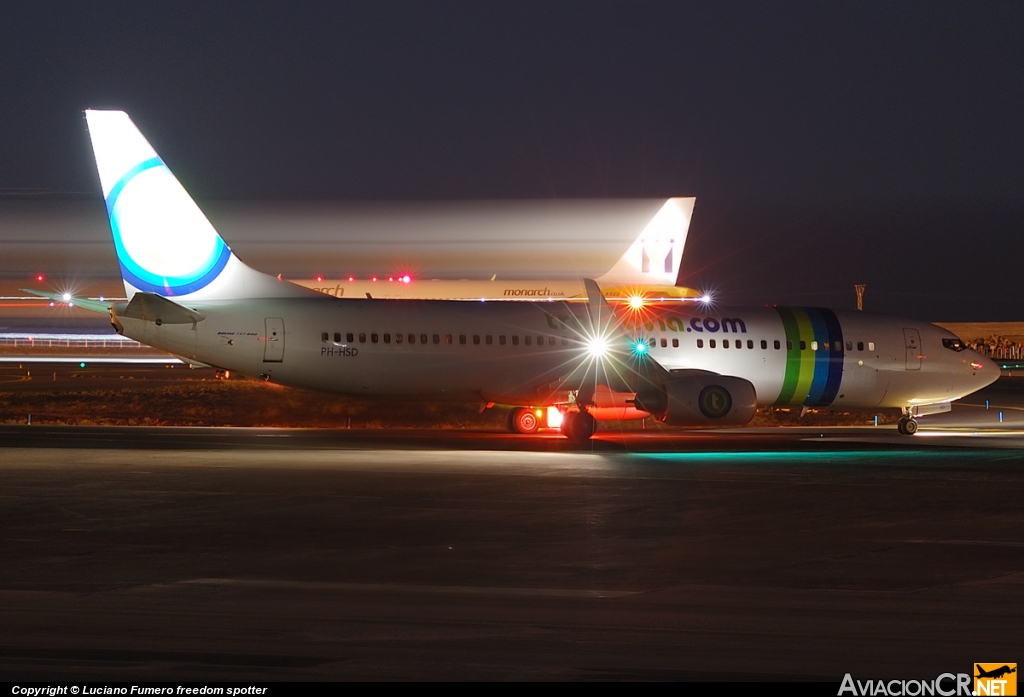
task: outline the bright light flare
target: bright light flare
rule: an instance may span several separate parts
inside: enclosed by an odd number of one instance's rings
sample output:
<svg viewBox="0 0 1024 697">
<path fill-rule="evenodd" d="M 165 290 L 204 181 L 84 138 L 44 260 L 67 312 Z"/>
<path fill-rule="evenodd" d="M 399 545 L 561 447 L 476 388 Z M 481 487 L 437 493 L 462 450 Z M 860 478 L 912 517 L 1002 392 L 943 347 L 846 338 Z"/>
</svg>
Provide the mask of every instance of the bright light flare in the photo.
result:
<svg viewBox="0 0 1024 697">
<path fill-rule="evenodd" d="M 610 347 L 608 341 L 603 337 L 598 336 L 588 339 L 586 343 L 588 353 L 595 358 L 603 358 L 608 352 Z"/>
<path fill-rule="evenodd" d="M 645 340 L 638 340 L 634 345 L 634 352 L 639 355 L 646 354 L 649 348 Z"/>
<path fill-rule="evenodd" d="M 62 299 L 66 302 L 70 302 L 72 298 L 71 294 L 67 292 L 66 292 L 62 294 Z"/>
<path fill-rule="evenodd" d="M 547 426 L 550 428 L 558 428 L 562 425 L 563 415 L 557 407 L 551 406 L 547 408 Z"/>
<path fill-rule="evenodd" d="M 643 308 L 645 304 L 644 298 L 639 295 L 633 295 L 628 298 L 629 305 L 633 310 L 638 310 Z"/>
<path fill-rule="evenodd" d="M 711 294 L 705 292 L 699 299 L 700 303 L 709 304 L 713 301 Z"/>
</svg>

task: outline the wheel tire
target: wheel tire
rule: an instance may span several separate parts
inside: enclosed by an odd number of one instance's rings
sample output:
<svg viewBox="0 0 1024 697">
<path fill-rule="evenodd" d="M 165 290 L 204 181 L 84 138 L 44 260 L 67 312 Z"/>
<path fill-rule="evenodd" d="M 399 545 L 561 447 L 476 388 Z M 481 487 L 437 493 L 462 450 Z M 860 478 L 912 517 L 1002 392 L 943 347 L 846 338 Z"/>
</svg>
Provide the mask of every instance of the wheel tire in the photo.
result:
<svg viewBox="0 0 1024 697">
<path fill-rule="evenodd" d="M 506 428 L 509 433 L 517 433 L 515 425 L 515 418 L 519 409 L 517 408 L 512 408 L 506 415 Z"/>
<path fill-rule="evenodd" d="M 521 434 L 534 434 L 540 429 L 540 420 L 531 408 L 515 408 L 510 413 L 508 423 L 510 432 Z"/>
<path fill-rule="evenodd" d="M 902 432 L 906 435 L 914 435 L 918 430 L 919 426 L 917 422 L 912 419 L 908 419 L 905 423 Z"/>
<path fill-rule="evenodd" d="M 561 433 L 567 438 L 571 440 L 575 440 L 575 430 L 576 418 L 579 412 L 568 412 L 563 415 L 563 419 L 560 428 Z"/>
<path fill-rule="evenodd" d="M 584 441 L 589 440 L 596 432 L 597 424 L 594 416 L 586 412 L 581 412 L 578 417 L 574 430 L 574 434 L 577 440 Z"/>
<path fill-rule="evenodd" d="M 590 439 L 594 434 L 596 430 L 596 421 L 591 414 L 584 412 L 568 412 L 563 419 L 561 431 L 564 435 L 571 440 L 579 442 L 584 442 Z"/>
</svg>

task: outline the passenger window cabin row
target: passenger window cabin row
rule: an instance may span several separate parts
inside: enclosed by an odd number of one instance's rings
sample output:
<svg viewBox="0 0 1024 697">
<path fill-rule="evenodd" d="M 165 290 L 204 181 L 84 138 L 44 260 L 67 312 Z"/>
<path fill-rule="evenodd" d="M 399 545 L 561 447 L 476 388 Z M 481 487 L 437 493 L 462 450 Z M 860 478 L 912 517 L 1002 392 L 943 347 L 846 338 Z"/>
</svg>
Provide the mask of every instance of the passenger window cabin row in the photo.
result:
<svg viewBox="0 0 1024 697">
<path fill-rule="evenodd" d="M 368 338 L 370 343 L 399 344 L 439 344 L 453 345 L 457 337 L 450 334 L 425 334 L 357 333 L 349 332 L 344 335 L 344 342 L 349 343 L 366 343 Z M 569 346 L 569 339 L 564 337 L 524 335 L 521 343 L 526 346 L 532 346 L 535 340 L 537 346 Z M 457 336 L 458 344 L 489 345 L 495 344 L 494 335 L 471 335 L 461 334 Z M 841 351 L 843 347 L 839 342 L 823 342 L 811 341 L 810 350 Z M 511 345 L 520 345 L 520 335 L 498 335 L 496 344 L 505 346 L 510 340 Z M 329 332 L 322 332 L 321 337 L 322 342 L 342 343 L 342 332 L 333 332 L 333 338 Z M 738 349 L 744 348 L 744 340 L 740 339 L 733 340 L 721 339 L 721 347 L 727 349 L 731 347 Z M 854 341 L 845 341 L 846 352 L 854 351 Z M 717 349 L 717 339 L 708 339 L 708 348 Z M 772 345 L 774 350 L 781 350 L 782 344 L 780 340 L 773 340 Z M 696 346 L 699 350 L 705 347 L 705 339 L 696 339 Z M 761 350 L 768 350 L 769 342 L 763 339 L 759 341 Z M 670 340 L 672 348 L 678 348 L 680 344 L 678 337 Z M 754 349 L 755 341 L 749 339 L 745 341 L 747 349 Z M 861 352 L 865 350 L 865 343 L 858 341 L 855 349 Z M 808 349 L 807 341 L 799 341 L 799 349 L 803 351 Z M 660 346 L 666 349 L 669 345 L 669 340 L 661 337 Z M 648 346 L 659 346 L 659 341 L 653 338 L 648 340 Z M 867 342 L 867 351 L 875 351 L 874 342 Z M 794 346 L 792 341 L 786 341 L 786 350 L 793 350 Z"/>
<path fill-rule="evenodd" d="M 810 351 L 840 351 L 844 348 L 841 342 L 826 342 L 810 341 Z M 735 349 L 743 349 L 744 341 L 739 339 L 735 340 L 721 339 L 722 348 L 729 349 L 731 344 Z M 854 341 L 845 341 L 846 352 L 852 352 L 854 348 Z M 799 350 L 803 351 L 808 350 L 808 342 L 801 340 L 799 344 Z M 781 350 L 782 345 L 780 340 L 773 340 L 773 350 Z M 858 341 L 856 345 L 856 350 L 861 352 L 865 350 L 865 343 Z M 763 350 L 768 350 L 768 341 L 761 339 L 759 347 Z M 702 339 L 696 339 L 697 349 L 704 348 L 706 342 Z M 710 339 L 707 346 L 712 349 L 717 348 L 717 343 L 715 339 Z M 745 348 L 754 349 L 754 341 L 747 339 Z M 866 350 L 875 351 L 875 343 L 868 341 Z M 792 341 L 786 340 L 786 350 L 793 350 L 794 346 Z M 661 346 L 666 346 L 663 338 Z M 675 340 L 672 345 L 676 345 Z"/>
<path fill-rule="evenodd" d="M 559 344 L 566 347 L 569 343 L 568 338 L 541 335 L 509 336 L 498 334 L 496 343 L 493 335 L 469 335 L 461 334 L 456 337 L 451 334 L 415 334 L 367 333 L 363 332 L 357 333 L 349 332 L 344 335 L 344 342 L 349 343 L 366 343 L 368 338 L 370 343 L 399 344 L 442 344 L 451 345 L 456 342 L 462 346 L 470 342 L 474 345 L 491 345 L 495 343 L 499 345 L 520 345 L 521 341 L 523 345 L 552 346 Z M 342 343 L 342 332 L 333 332 L 333 343 Z M 321 337 L 322 342 L 332 341 L 331 333 L 322 332 Z"/>
</svg>

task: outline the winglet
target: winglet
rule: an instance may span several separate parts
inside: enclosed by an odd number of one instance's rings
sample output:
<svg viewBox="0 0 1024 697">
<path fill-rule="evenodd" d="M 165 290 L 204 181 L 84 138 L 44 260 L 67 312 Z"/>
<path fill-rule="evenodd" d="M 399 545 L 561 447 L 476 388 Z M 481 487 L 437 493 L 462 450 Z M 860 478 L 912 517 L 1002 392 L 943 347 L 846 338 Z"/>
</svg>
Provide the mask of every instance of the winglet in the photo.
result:
<svg viewBox="0 0 1024 697">
<path fill-rule="evenodd" d="M 583 279 L 588 299 L 588 313 L 590 317 L 592 325 L 596 333 L 603 333 L 605 328 L 605 318 L 611 316 L 611 310 L 598 284 L 592 279 Z"/>
<path fill-rule="evenodd" d="M 592 279 L 584 279 L 583 281 L 591 308 L 602 307 L 607 307 L 608 304 L 598 284 Z"/>
</svg>

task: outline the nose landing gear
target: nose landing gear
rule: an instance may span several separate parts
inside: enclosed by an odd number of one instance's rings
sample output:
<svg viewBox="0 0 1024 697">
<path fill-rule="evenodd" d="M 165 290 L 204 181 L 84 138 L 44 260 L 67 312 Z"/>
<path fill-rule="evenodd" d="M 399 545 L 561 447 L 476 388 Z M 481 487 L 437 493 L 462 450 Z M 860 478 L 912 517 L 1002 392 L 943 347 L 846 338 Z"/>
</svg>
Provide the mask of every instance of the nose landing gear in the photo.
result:
<svg viewBox="0 0 1024 697">
<path fill-rule="evenodd" d="M 907 435 L 914 435 L 918 429 L 918 422 L 909 416 L 903 416 L 899 421 L 897 425 L 897 429 L 900 434 Z"/>
</svg>

